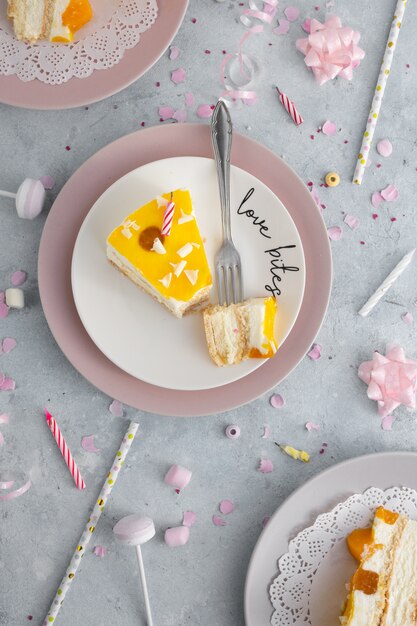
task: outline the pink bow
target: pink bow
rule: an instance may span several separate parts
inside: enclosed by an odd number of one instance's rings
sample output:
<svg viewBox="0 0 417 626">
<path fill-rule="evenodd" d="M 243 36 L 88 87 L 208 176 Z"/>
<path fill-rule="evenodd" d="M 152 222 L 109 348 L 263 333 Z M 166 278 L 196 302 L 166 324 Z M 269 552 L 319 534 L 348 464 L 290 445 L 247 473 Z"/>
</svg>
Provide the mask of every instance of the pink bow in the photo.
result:
<svg viewBox="0 0 417 626">
<path fill-rule="evenodd" d="M 305 55 L 305 63 L 312 71 L 317 81 L 320 86 L 329 80 L 339 76 L 348 80 L 352 79 L 354 70 L 366 54 L 358 45 L 360 38 L 360 33 L 349 27 L 343 27 L 340 18 L 336 16 L 330 16 L 323 24 L 316 19 L 312 19 L 309 24 L 309 36 L 296 41 L 296 48 Z"/>
<path fill-rule="evenodd" d="M 405 357 L 404 350 L 397 346 L 387 349 L 386 357 L 375 351 L 372 360 L 364 362 L 359 366 L 358 373 L 360 379 L 368 385 L 367 394 L 369 398 L 377 402 L 379 415 L 384 418 L 402 404 L 411 408 L 416 408 L 415 394 L 417 386 L 417 361 Z"/>
</svg>

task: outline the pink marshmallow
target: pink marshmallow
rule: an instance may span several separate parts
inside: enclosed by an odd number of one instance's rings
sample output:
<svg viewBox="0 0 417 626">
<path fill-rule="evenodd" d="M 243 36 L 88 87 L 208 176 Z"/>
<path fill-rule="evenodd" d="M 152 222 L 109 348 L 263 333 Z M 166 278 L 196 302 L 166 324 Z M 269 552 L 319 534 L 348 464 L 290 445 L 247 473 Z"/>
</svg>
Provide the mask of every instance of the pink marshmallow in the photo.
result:
<svg viewBox="0 0 417 626">
<path fill-rule="evenodd" d="M 167 529 L 164 536 L 165 542 L 169 547 L 178 547 L 184 545 L 188 542 L 190 534 L 190 529 L 186 526 L 180 526 Z"/>
<path fill-rule="evenodd" d="M 186 487 L 190 481 L 192 476 L 192 472 L 186 468 L 175 464 L 170 467 L 164 478 L 164 482 L 169 485 L 173 487 L 178 489 L 182 489 Z"/>
</svg>

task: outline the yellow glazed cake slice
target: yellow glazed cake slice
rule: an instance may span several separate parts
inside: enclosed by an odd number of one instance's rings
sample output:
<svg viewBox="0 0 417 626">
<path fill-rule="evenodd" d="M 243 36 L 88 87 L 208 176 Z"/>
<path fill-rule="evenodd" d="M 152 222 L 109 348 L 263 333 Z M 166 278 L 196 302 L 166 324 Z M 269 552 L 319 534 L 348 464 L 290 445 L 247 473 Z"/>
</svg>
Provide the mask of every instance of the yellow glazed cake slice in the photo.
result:
<svg viewBox="0 0 417 626">
<path fill-rule="evenodd" d="M 350 589 L 343 615 L 340 619 L 341 624 L 348 626 L 412 626 L 417 624 L 417 523 L 404 516 L 379 507 L 376 512 L 372 528 L 355 530 L 348 538 L 348 546 L 351 552 L 359 561 L 359 565 L 350 582 Z"/>
<path fill-rule="evenodd" d="M 8 17 L 12 19 L 15 34 L 18 39 L 32 43 L 38 40 L 47 39 L 52 42 L 62 42 L 67 43 L 73 40 L 74 33 L 91 20 L 93 14 L 89 0 L 8 0 Z"/>
<path fill-rule="evenodd" d="M 271 358 L 277 350 L 277 343 L 275 337 L 275 320 L 277 309 L 277 304 L 275 298 L 269 297 L 267 298 L 252 298 L 242 303 L 225 306 L 211 306 L 206 308 L 204 312 L 204 323 L 207 342 L 210 355 L 217 366 L 236 364 L 247 358 Z"/>
<path fill-rule="evenodd" d="M 212 278 L 203 243 L 194 213 L 190 194 L 188 190 L 177 190 L 154 199 L 129 215 L 107 238 L 107 257 L 115 266 L 135 283 L 164 305 L 177 317 L 182 317 L 187 310 L 206 301 L 212 286 Z M 161 235 L 165 212 L 169 203 L 174 205 L 171 229 L 169 235 Z"/>
</svg>

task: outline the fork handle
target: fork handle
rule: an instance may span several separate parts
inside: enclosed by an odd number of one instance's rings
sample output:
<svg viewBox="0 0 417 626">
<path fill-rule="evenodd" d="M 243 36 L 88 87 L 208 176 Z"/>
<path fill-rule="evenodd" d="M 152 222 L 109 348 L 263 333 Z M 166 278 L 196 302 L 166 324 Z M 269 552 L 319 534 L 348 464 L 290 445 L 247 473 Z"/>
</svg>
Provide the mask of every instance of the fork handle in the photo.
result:
<svg viewBox="0 0 417 626">
<path fill-rule="evenodd" d="M 223 238 L 231 241 L 230 206 L 230 160 L 232 141 L 232 124 L 229 112 L 224 102 L 219 100 L 213 113 L 211 125 L 211 133 L 218 178 L 222 218 Z"/>
</svg>

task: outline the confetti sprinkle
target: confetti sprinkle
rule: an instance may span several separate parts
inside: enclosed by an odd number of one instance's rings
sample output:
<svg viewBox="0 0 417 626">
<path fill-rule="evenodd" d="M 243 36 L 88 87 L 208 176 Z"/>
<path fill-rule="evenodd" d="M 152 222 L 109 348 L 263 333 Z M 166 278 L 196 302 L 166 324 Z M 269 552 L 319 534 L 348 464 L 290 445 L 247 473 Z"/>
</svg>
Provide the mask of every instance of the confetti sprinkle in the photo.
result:
<svg viewBox="0 0 417 626">
<path fill-rule="evenodd" d="M 342 231 L 340 227 L 338 226 L 335 226 L 327 228 L 328 235 L 330 240 L 335 241 L 339 241 L 342 237 Z"/>
<path fill-rule="evenodd" d="M 15 389 L 16 385 L 15 381 L 11 378 L 7 377 L 0 373 L 0 391 L 11 391 Z"/>
<path fill-rule="evenodd" d="M 158 112 L 159 115 L 163 122 L 164 121 L 168 119 L 172 119 L 175 112 L 175 111 L 172 107 L 166 106 L 161 106 L 163 107 L 159 107 Z"/>
<path fill-rule="evenodd" d="M 235 510 L 235 505 L 232 500 L 224 499 L 226 500 L 222 500 L 219 504 L 219 509 L 222 514 L 227 515 L 231 513 Z"/>
<path fill-rule="evenodd" d="M 259 463 L 258 471 L 262 473 L 271 473 L 273 470 L 273 464 L 271 460 L 265 459 L 267 460 L 262 459 Z"/>
<path fill-rule="evenodd" d="M 186 106 L 190 107 L 194 105 L 195 103 L 195 98 L 193 94 L 191 93 L 186 93 L 185 96 L 185 102 Z"/>
<path fill-rule="evenodd" d="M 175 111 L 172 117 L 174 119 L 178 122 L 181 123 L 185 122 L 187 118 L 187 112 L 184 110 L 179 110 Z"/>
<path fill-rule="evenodd" d="M 55 180 L 52 176 L 48 175 L 44 175 L 39 179 L 42 184 L 46 190 L 51 190 L 55 185 Z"/>
<path fill-rule="evenodd" d="M 271 434 L 271 430 L 269 426 L 268 425 L 264 425 L 264 432 L 262 436 L 263 439 L 265 439 L 269 438 Z"/>
<path fill-rule="evenodd" d="M 399 192 L 398 194 L 398 189 L 393 185 L 390 184 L 384 189 L 380 192 L 382 198 L 388 202 L 394 201 L 398 198 Z"/>
<path fill-rule="evenodd" d="M 311 20 L 310 18 L 306 18 L 302 24 L 302 28 L 306 33 L 310 34 L 311 30 Z"/>
<path fill-rule="evenodd" d="M 321 356 L 322 350 L 322 346 L 319 344 L 314 343 L 311 349 L 307 355 L 310 359 L 314 361 L 318 360 Z"/>
<path fill-rule="evenodd" d="M 184 545 L 188 542 L 190 535 L 190 529 L 186 526 L 180 526 L 178 527 L 170 528 L 165 531 L 164 539 L 166 544 L 170 547 L 179 547 Z"/>
<path fill-rule="evenodd" d="M 276 34 L 277 35 L 284 35 L 288 33 L 289 31 L 290 26 L 290 22 L 286 19 L 283 18 L 278 20 L 278 27 L 274 28 L 272 32 Z"/>
<path fill-rule="evenodd" d="M 226 521 L 218 515 L 213 515 L 212 520 L 212 521 L 215 526 L 222 527 L 226 525 Z"/>
<path fill-rule="evenodd" d="M 323 125 L 322 126 L 322 133 L 328 136 L 332 136 L 336 135 L 337 131 L 337 128 L 335 123 L 330 121 L 325 121 Z"/>
<path fill-rule="evenodd" d="M 405 324 L 410 325 L 413 323 L 413 316 L 410 312 L 406 312 L 401 315 L 401 318 Z"/>
<path fill-rule="evenodd" d="M 381 428 L 386 431 L 390 431 L 392 430 L 392 426 L 395 420 L 396 420 L 396 416 L 391 415 L 387 415 L 381 419 Z"/>
<path fill-rule="evenodd" d="M 116 400 L 113 400 L 110 405 L 109 408 L 110 413 L 111 413 L 116 417 L 123 417 L 124 414 L 123 405 L 120 401 Z"/>
<path fill-rule="evenodd" d="M 171 72 L 171 79 L 175 84 L 179 84 L 185 81 L 186 79 L 186 73 L 184 69 L 183 68 L 179 68 Z"/>
<path fill-rule="evenodd" d="M 8 337 L 6 337 L 3 341 L 2 343 L 0 353 L 1 351 L 6 354 L 10 352 L 16 347 L 17 343 L 15 339 Z"/>
<path fill-rule="evenodd" d="M 286 17 L 289 22 L 293 22 L 297 20 L 298 19 L 300 14 L 300 10 L 296 7 L 292 6 L 290 6 L 283 10 Z"/>
<path fill-rule="evenodd" d="M 315 423 L 310 421 L 305 424 L 305 428 L 310 432 L 310 431 L 315 430 L 317 431 L 320 430 L 320 426 L 319 425 Z"/>
<path fill-rule="evenodd" d="M 281 408 L 285 405 L 285 401 L 281 394 L 273 394 L 270 398 L 270 403 L 272 407 L 277 408 Z"/>
<path fill-rule="evenodd" d="M 373 193 L 371 198 L 371 202 L 374 208 L 378 209 L 381 203 L 384 199 L 379 191 L 377 191 Z"/>
<path fill-rule="evenodd" d="M 200 104 L 197 110 L 197 116 L 202 119 L 209 118 L 211 117 L 213 113 L 213 108 L 212 110 L 211 105 L 205 104 Z"/>
<path fill-rule="evenodd" d="M 306 451 L 300 450 L 288 445 L 281 445 L 277 443 L 275 444 L 287 455 L 291 457 L 296 460 L 300 460 L 307 464 L 310 460 L 310 455 Z"/>
<path fill-rule="evenodd" d="M 85 451 L 93 453 L 97 453 L 101 450 L 95 446 L 94 441 L 94 435 L 88 435 L 90 436 L 86 436 L 82 437 L 81 444 L 82 447 Z"/>
<path fill-rule="evenodd" d="M 170 45 L 170 50 L 169 59 L 172 60 L 176 60 L 180 55 L 180 50 L 177 46 L 173 45 L 171 47 Z"/>
<path fill-rule="evenodd" d="M 100 558 L 104 558 L 106 556 L 108 551 L 106 547 L 104 546 L 98 545 L 94 547 L 93 552 L 94 555 Z"/>
<path fill-rule="evenodd" d="M 197 515 L 192 511 L 185 511 L 183 515 L 183 525 L 187 527 L 189 527 L 193 526 L 197 518 Z"/>
<path fill-rule="evenodd" d="M 353 215 L 347 214 L 344 219 L 344 222 L 348 225 L 350 229 L 354 230 L 358 228 L 359 224 L 359 219 Z"/>
<path fill-rule="evenodd" d="M 27 278 L 27 274 L 26 272 L 22 270 L 17 270 L 19 271 L 14 272 L 11 277 L 11 284 L 16 287 L 23 285 L 26 282 Z"/>
<path fill-rule="evenodd" d="M 379 141 L 376 147 L 379 154 L 384 157 L 388 157 L 392 154 L 393 148 L 391 142 L 387 139 L 381 139 L 383 140 Z"/>
</svg>

